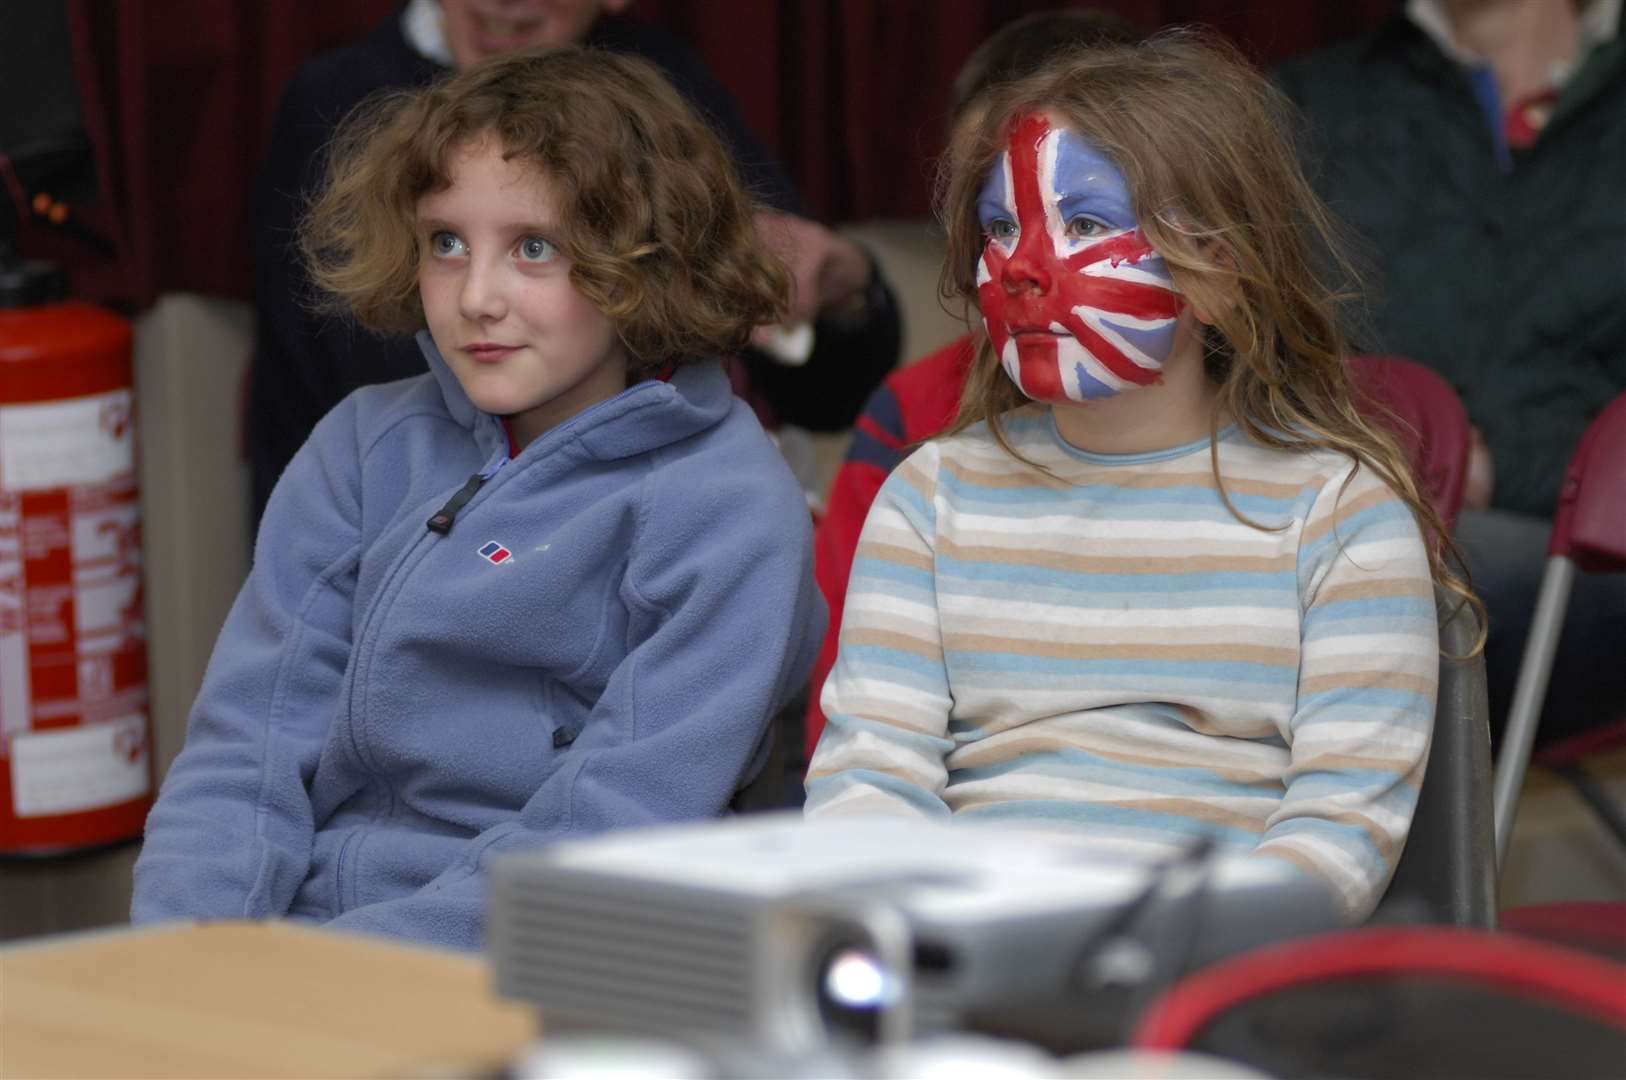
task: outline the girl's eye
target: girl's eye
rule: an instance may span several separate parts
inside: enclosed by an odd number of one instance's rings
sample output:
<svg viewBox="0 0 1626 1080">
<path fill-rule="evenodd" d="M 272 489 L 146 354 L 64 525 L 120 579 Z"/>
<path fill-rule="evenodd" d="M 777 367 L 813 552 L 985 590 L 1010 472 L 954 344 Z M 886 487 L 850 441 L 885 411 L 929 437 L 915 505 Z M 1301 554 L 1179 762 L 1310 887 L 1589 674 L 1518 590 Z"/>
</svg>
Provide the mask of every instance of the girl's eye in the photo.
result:
<svg viewBox="0 0 1626 1080">
<path fill-rule="evenodd" d="M 1067 235 L 1071 238 L 1086 238 L 1100 235 L 1108 230 L 1108 226 L 1098 220 L 1083 216 L 1078 216 L 1071 219 L 1067 224 Z"/>
<path fill-rule="evenodd" d="M 1018 232 L 1017 224 L 1007 219 L 996 219 L 987 223 L 983 229 L 989 239 L 1002 241 L 1014 238 Z"/>
<path fill-rule="evenodd" d="M 429 247 L 432 254 L 439 257 L 453 257 L 462 255 L 466 253 L 465 245 L 455 234 L 448 231 L 437 231 L 430 236 Z"/>
<path fill-rule="evenodd" d="M 539 236 L 529 236 L 522 239 L 516 247 L 516 254 L 522 261 L 539 263 L 551 261 L 558 254 L 558 249 L 551 241 Z"/>
</svg>

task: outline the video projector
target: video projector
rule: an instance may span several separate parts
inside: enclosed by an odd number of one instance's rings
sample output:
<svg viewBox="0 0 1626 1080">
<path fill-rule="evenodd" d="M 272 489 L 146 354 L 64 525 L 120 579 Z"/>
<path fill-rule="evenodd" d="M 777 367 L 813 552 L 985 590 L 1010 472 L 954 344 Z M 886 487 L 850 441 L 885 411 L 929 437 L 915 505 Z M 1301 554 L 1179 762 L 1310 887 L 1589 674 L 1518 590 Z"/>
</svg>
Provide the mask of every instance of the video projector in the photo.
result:
<svg viewBox="0 0 1626 1080">
<path fill-rule="evenodd" d="M 1210 853 L 1205 843 L 1160 865 L 1114 860 L 1069 839 L 989 825 L 882 818 L 805 821 L 797 814 L 758 814 L 702 824 L 630 830 L 499 860 L 494 866 L 488 939 L 500 993 L 538 1005 L 548 1035 L 595 1032 L 655 1036 L 719 1053 L 742 1046 L 792 1058 L 843 1045 L 896 1042 L 941 1032 L 968 1030 L 1024 1038 L 1062 1053 L 1120 1042 L 1127 1019 L 1148 995 L 1183 972 L 1241 950 L 1339 925 L 1328 891 L 1285 864 Z"/>
</svg>

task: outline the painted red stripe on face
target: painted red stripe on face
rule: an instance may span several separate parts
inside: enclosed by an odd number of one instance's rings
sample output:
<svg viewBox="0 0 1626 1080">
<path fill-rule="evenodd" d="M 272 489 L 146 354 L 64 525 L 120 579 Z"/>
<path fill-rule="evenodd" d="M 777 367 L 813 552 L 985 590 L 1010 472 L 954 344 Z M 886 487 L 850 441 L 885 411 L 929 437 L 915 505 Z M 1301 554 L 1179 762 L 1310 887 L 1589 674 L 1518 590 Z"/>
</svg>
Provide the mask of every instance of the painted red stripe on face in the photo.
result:
<svg viewBox="0 0 1626 1080">
<path fill-rule="evenodd" d="M 1062 382 L 1058 340 L 1052 335 L 1017 337 L 1017 351 L 1022 390 L 1030 397 L 1039 400 L 1054 400 L 1067 397 Z"/>
<path fill-rule="evenodd" d="M 1043 292 L 1055 286 L 1054 272 L 1058 267 L 1046 226 L 1043 197 L 1039 184 L 1039 163 L 1040 147 L 1051 129 L 1046 118 L 1030 113 L 1019 120 L 1008 141 L 1011 166 L 1012 194 L 1017 214 L 1019 231 L 1018 242 L 1005 269 L 1007 277 L 1032 279 Z"/>
<path fill-rule="evenodd" d="M 1125 381 L 1139 385 L 1149 385 L 1161 379 L 1161 372 L 1145 369 L 1135 363 L 1119 349 L 1076 315 L 1070 314 L 1061 322 L 1087 351 L 1093 355 L 1108 371 Z"/>
<path fill-rule="evenodd" d="M 1182 304 L 1178 295 L 1156 285 L 1114 278 L 1095 278 L 1087 285 L 1091 302 L 1087 306 L 1101 310 L 1105 316 L 1124 315 L 1144 319 L 1156 319 L 1173 318 L 1179 314 Z"/>
<path fill-rule="evenodd" d="M 1062 259 L 1063 265 L 1074 271 L 1105 260 L 1115 266 L 1124 262 L 1133 263 L 1156 253 L 1140 231 L 1136 229 L 1111 236 L 1092 244 Z"/>
<path fill-rule="evenodd" d="M 1014 123 L 1006 150 L 1009 166 L 1007 196 L 1016 213 L 1018 233 L 1015 249 L 1008 251 L 992 237 L 985 244 L 982 261 L 986 279 L 978 288 L 978 298 L 996 355 L 1004 359 L 1010 338 L 1025 331 L 1059 330 L 1071 335 L 1102 369 L 1128 384 L 1143 385 L 1158 382 L 1161 373 L 1138 366 L 1126 351 L 1077 315 L 1078 308 L 1094 312 L 1110 322 L 1117 315 L 1133 320 L 1156 321 L 1175 318 L 1183 307 L 1183 298 L 1172 287 L 1114 276 L 1111 269 L 1157 256 L 1140 229 L 1116 232 L 1065 255 L 1046 218 L 1047 202 L 1061 197 L 1062 192 L 1046 192 L 1041 167 L 1047 139 L 1056 135 L 1044 116 L 1030 113 Z M 1025 393 L 1040 400 L 1067 400 L 1065 385 L 1072 373 L 1061 371 L 1061 353 L 1055 336 L 1016 336 L 1017 375 Z M 1162 277 L 1160 260 L 1151 274 Z"/>
</svg>

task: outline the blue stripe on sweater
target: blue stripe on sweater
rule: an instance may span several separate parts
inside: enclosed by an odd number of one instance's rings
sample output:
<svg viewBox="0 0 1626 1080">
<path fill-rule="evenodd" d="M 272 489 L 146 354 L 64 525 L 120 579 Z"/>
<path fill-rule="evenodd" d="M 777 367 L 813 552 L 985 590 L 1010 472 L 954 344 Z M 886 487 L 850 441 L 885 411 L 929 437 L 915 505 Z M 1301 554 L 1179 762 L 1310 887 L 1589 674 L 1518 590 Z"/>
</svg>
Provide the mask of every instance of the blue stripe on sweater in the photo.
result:
<svg viewBox="0 0 1626 1080">
<path fill-rule="evenodd" d="M 840 649 L 840 662 L 846 667 L 862 673 L 872 672 L 876 669 L 883 669 L 889 678 L 908 677 L 910 687 L 941 692 L 944 681 L 944 669 L 941 664 L 912 652 L 878 645 L 843 643 Z"/>
<path fill-rule="evenodd" d="M 1169 572 L 1120 573 L 1061 569 L 990 561 L 957 559 L 938 555 L 940 589 L 945 582 L 951 589 L 961 579 L 1028 585 L 1064 587 L 1121 593 L 1142 593 L 1165 594 L 1175 589 L 1198 594 L 1220 590 L 1268 590 L 1273 592 L 1296 593 L 1296 580 L 1292 570 Z"/>
<path fill-rule="evenodd" d="M 1159 686 L 1174 686 L 1186 681 L 1239 682 L 1292 689 L 1297 686 L 1298 674 L 1295 666 L 1252 663 L 1241 661 L 1211 661 L 1134 659 L 1107 659 L 1091 660 L 1034 656 L 1008 653 L 945 649 L 945 661 L 962 673 L 1007 673 L 1041 677 L 1091 679 L 1112 676 L 1156 680 Z"/>
<path fill-rule="evenodd" d="M 1181 815 L 1105 804 L 1062 800 L 1022 800 L 993 805 L 967 808 L 959 812 L 968 820 L 1035 821 L 1067 823 L 1099 829 L 1144 834 L 1153 839 L 1167 841 L 1171 833 L 1197 838 L 1206 836 L 1227 847 L 1252 849 L 1260 839 L 1258 833 Z"/>
<path fill-rule="evenodd" d="M 1130 784 L 1140 791 L 1174 796 L 1185 795 L 1239 797 L 1273 802 L 1280 799 L 1283 789 L 1282 784 L 1247 784 L 1226 778 L 1209 769 L 1192 766 L 1164 766 L 1128 764 L 1075 748 L 1068 748 L 1025 754 L 996 764 L 952 769 L 953 782 L 968 782 L 1005 776 L 1013 772 L 1041 774 L 1054 777 L 1081 779 L 1103 784 Z"/>
<path fill-rule="evenodd" d="M 863 769 L 848 769 L 834 774 L 809 780 L 806 785 L 809 802 L 830 800 L 851 787 L 867 786 L 895 796 L 909 805 L 934 818 L 947 820 L 950 816 L 946 804 L 928 791 L 886 773 Z"/>
</svg>

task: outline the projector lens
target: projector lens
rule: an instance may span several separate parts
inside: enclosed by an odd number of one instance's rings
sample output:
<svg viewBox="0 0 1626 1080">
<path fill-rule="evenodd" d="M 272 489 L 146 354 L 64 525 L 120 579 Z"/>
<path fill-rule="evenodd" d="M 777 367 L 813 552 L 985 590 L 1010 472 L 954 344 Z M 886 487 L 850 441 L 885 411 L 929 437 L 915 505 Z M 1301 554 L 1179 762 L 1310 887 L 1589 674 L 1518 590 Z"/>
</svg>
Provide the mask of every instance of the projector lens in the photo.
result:
<svg viewBox="0 0 1626 1080">
<path fill-rule="evenodd" d="M 820 1015 L 830 1033 L 864 1043 L 874 1043 L 878 1039 L 880 1014 L 896 1001 L 898 989 L 894 978 L 880 962 L 873 951 L 863 945 L 847 942 L 830 947 L 818 969 L 818 998 Z"/>
</svg>

